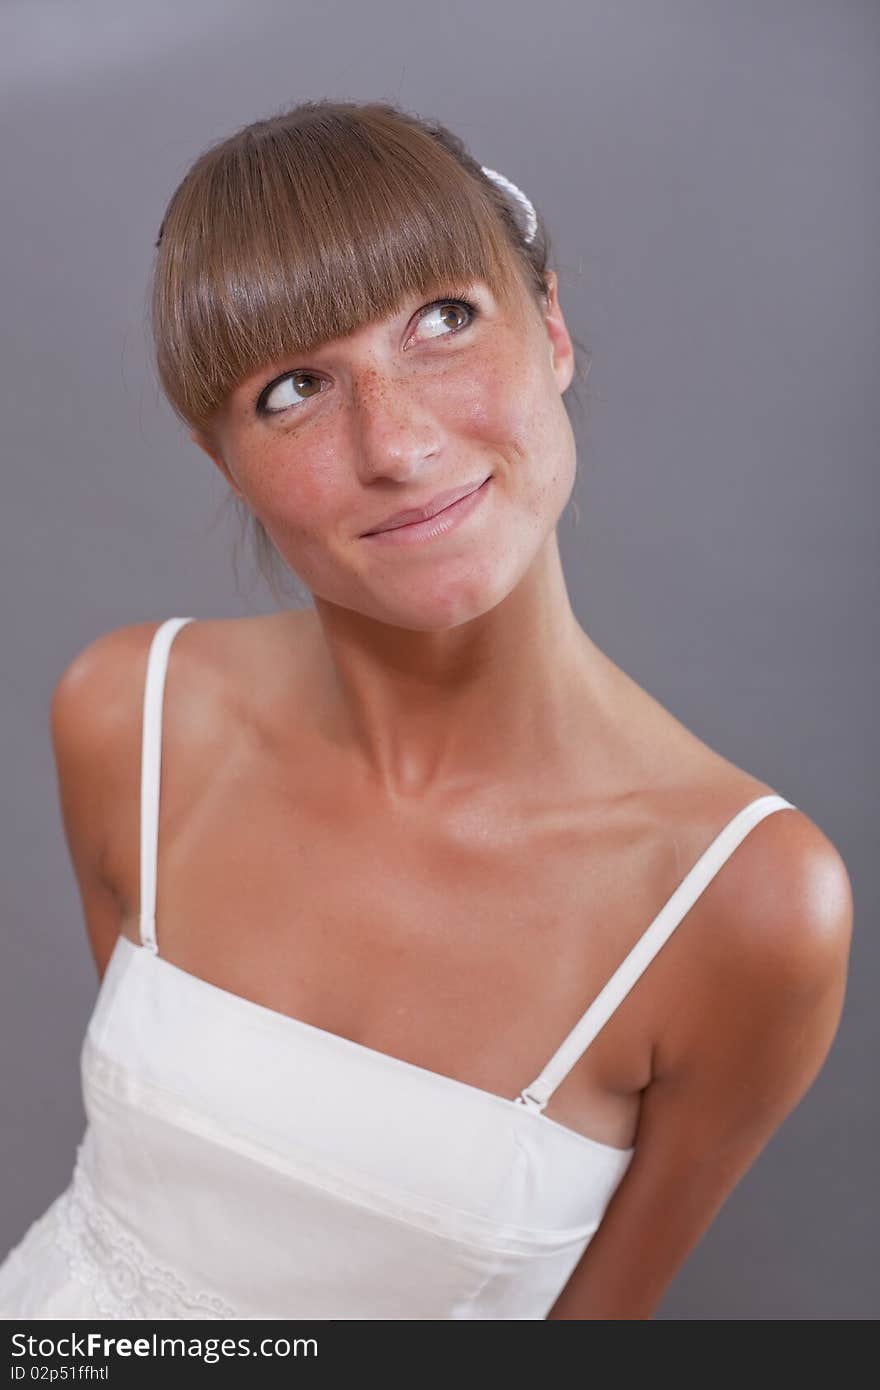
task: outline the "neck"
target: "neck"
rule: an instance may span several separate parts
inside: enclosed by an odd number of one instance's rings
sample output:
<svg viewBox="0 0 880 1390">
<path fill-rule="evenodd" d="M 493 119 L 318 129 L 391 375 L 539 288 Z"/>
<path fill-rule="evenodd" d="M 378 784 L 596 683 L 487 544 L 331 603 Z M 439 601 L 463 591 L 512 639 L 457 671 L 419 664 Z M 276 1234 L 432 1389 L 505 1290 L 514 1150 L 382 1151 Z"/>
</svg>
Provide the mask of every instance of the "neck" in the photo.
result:
<svg viewBox="0 0 880 1390">
<path fill-rule="evenodd" d="M 606 718 L 607 659 L 594 647 L 572 613 L 554 531 L 528 573 L 504 600 L 476 618 L 443 631 L 415 631 L 375 620 L 316 597 L 310 654 L 320 727 L 333 744 L 343 746 L 354 776 L 389 802 L 465 791 L 488 780 L 508 786 L 520 769 L 525 778 L 571 771 L 572 748 L 585 750 L 588 730 L 596 731 Z"/>
</svg>

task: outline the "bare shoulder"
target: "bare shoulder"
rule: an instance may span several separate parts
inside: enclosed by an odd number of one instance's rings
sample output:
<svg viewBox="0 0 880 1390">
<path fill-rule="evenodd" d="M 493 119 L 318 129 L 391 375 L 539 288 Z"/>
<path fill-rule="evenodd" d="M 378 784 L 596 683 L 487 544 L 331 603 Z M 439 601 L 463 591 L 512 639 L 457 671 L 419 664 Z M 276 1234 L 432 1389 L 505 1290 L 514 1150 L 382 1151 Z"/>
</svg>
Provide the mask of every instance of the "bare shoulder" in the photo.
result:
<svg viewBox="0 0 880 1390">
<path fill-rule="evenodd" d="M 712 1018 L 716 989 L 725 992 L 737 1005 L 736 988 L 750 997 L 758 976 L 771 990 L 792 988 L 798 978 L 820 984 L 827 971 L 838 974 L 848 955 L 852 925 L 852 889 L 843 856 L 827 834 L 797 806 L 779 807 L 754 824 L 708 885 L 692 914 L 697 930 L 687 933 L 687 954 L 694 966 L 694 1007 L 680 1012 L 661 1049 L 685 1051 L 703 1024 L 696 998 L 706 996 L 705 1018 Z M 659 723 L 646 714 L 638 721 L 666 758 L 671 750 L 675 773 L 671 779 L 658 775 L 662 816 L 682 845 L 685 860 L 694 862 L 694 845 L 707 845 L 715 833 L 752 801 L 776 793 L 772 787 L 709 747 L 650 697 L 643 702 L 648 710 L 660 711 Z"/>
<path fill-rule="evenodd" d="M 50 700 L 50 729 L 64 831 L 83 906 L 90 943 L 101 974 L 119 933 L 121 920 L 136 900 L 138 873 L 140 767 L 145 685 L 150 645 L 163 620 L 127 624 L 101 634 L 76 652 L 59 675 Z M 166 805 L 173 800 L 180 781 L 193 781 L 227 743 L 245 705 L 279 668 L 278 652 L 296 651 L 296 623 L 282 624 L 275 615 L 239 618 L 199 619 L 181 627 L 174 635 L 163 691 L 162 744 L 176 773 L 162 790 Z"/>
<path fill-rule="evenodd" d="M 823 829 L 796 805 L 777 807 L 753 824 L 701 893 L 677 942 L 672 999 L 686 991 L 686 1007 L 671 1007 L 655 1036 L 653 1066 L 654 1077 L 678 1076 L 717 1064 L 733 1083 L 739 1067 L 743 1084 L 716 1089 L 722 1108 L 732 1095 L 750 1095 L 757 1117 L 762 1087 L 773 1102 L 785 1091 L 787 1065 L 797 1073 L 789 1078 L 795 1090 L 812 1067 L 815 1076 L 832 1040 L 842 1007 L 853 923 L 852 887 L 843 855 Z M 695 862 L 694 844 L 708 845 L 715 834 L 751 803 L 776 790 L 688 735 L 681 747 L 680 765 L 689 769 L 668 798 L 668 819 L 687 846 L 686 861 Z M 774 1037 L 779 1045 L 775 1073 L 771 1047 Z M 756 1075 L 746 1075 L 751 1055 Z M 687 747 L 697 750 L 689 763 Z"/>
<path fill-rule="evenodd" d="M 101 974 L 118 935 L 123 908 L 115 859 L 119 846 L 137 863 L 140 771 L 144 692 L 149 648 L 161 622 L 152 620 L 124 625 L 101 634 L 76 651 L 59 674 L 50 699 L 49 722 L 64 833 L 83 908 L 91 949 Z M 203 635 L 191 642 L 189 629 L 202 626 L 194 622 L 176 634 L 167 681 L 175 684 L 181 697 L 173 700 L 174 715 L 163 729 L 163 740 L 175 738 L 175 727 L 198 724 L 194 699 L 186 700 L 185 692 L 210 688 L 210 681 L 193 679 L 193 663 L 211 669 Z M 202 696 L 202 709 L 211 707 Z"/>
<path fill-rule="evenodd" d="M 687 936 L 687 959 L 684 968 L 688 1007 L 671 1010 L 656 1041 L 653 1066 L 657 1097 L 669 1094 L 700 1096 L 703 1122 L 765 1141 L 815 1078 L 830 1048 L 842 1013 L 853 924 L 853 896 L 848 870 L 839 849 L 812 819 L 794 806 L 777 809 L 753 826 L 705 889 L 695 917 L 696 929 Z"/>
<path fill-rule="evenodd" d="M 671 1067 L 684 1065 L 709 1028 L 716 1035 L 726 1020 L 733 1033 L 728 1041 L 742 1041 L 743 1020 L 784 1036 L 804 1009 L 804 1029 L 815 1032 L 819 1049 L 827 1040 L 831 1018 L 812 1006 L 825 995 L 841 1003 L 853 924 L 853 899 L 850 879 L 842 854 L 826 833 L 803 811 L 790 807 L 778 809 L 754 825 L 707 888 L 700 918 L 708 927 L 691 937 L 698 977 L 693 1009 L 680 1017 L 658 1045 L 658 1059 Z"/>
<path fill-rule="evenodd" d="M 124 626 L 99 635 L 75 653 L 57 679 L 50 701 L 49 723 L 56 770 L 57 788 L 64 833 L 81 900 L 92 951 L 101 974 L 118 933 L 121 907 L 105 872 L 109 828 L 131 797 L 130 768 L 140 766 L 140 711 L 138 690 L 142 695 L 148 649 L 159 623 L 144 622 Z"/>
<path fill-rule="evenodd" d="M 124 625 L 101 634 L 76 652 L 62 671 L 53 689 L 50 706 L 50 729 L 59 775 L 77 791 L 80 780 L 95 793 L 100 786 L 114 785 L 116 773 L 129 768 L 131 756 L 139 756 L 146 671 L 150 645 L 162 621 L 153 620 Z M 195 642 L 180 632 L 175 638 L 173 664 L 169 666 L 168 683 L 182 664 L 191 667 L 205 645 L 200 635 Z"/>
<path fill-rule="evenodd" d="M 142 657 L 144 666 L 149 645 L 160 623 L 149 621 L 122 626 L 98 635 L 75 653 L 63 669 L 54 689 L 51 709 L 53 734 L 57 725 L 63 734 L 72 720 L 77 725 L 84 717 L 87 723 L 118 714 L 120 702 L 126 703 L 132 664 Z M 100 695 L 101 699 L 96 709 L 94 695 Z"/>
<path fill-rule="evenodd" d="M 76 782 L 83 773 L 88 783 L 113 782 L 116 770 L 129 775 L 132 754 L 139 758 L 147 661 L 152 641 L 164 620 L 152 620 L 121 626 L 98 636 L 77 652 L 63 670 L 55 686 L 50 704 L 50 729 L 60 773 Z M 234 676 L 249 645 L 258 651 L 262 646 L 259 618 L 247 619 L 202 619 L 186 625 L 175 634 L 165 682 L 168 698 L 163 701 L 163 738 L 173 739 L 182 725 L 204 727 L 214 703 L 212 696 L 225 693 L 234 698 Z"/>
<path fill-rule="evenodd" d="M 98 795 L 98 789 L 119 764 L 119 752 L 134 752 L 139 734 L 140 712 L 148 651 L 159 622 L 142 622 L 117 628 L 98 636 L 76 652 L 63 669 L 53 691 L 50 704 L 50 730 L 62 792 L 77 800 Z"/>
<path fill-rule="evenodd" d="M 551 1314 L 552 1318 L 649 1318 L 676 1272 L 699 1241 L 728 1196 L 820 1073 L 836 1034 L 843 1009 L 853 917 L 850 877 L 838 848 L 808 816 L 796 808 L 782 808 L 755 824 L 702 894 L 676 984 L 674 1008 L 669 1009 L 654 1049 L 651 1080 L 643 1095 L 633 1162 L 611 1201 L 603 1223 Z"/>
</svg>

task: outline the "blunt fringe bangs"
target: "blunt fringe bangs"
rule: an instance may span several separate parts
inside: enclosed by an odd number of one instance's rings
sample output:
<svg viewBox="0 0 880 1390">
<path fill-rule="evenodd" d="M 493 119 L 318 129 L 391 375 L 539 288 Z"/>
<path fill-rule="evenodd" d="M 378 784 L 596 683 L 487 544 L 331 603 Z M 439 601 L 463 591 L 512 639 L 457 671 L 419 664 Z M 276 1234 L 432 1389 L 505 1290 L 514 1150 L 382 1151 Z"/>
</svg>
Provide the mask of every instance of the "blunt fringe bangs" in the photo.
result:
<svg viewBox="0 0 880 1390">
<path fill-rule="evenodd" d="M 452 132 L 385 103 L 361 103 L 307 102 L 247 126 L 207 150 L 193 164 L 171 198 L 158 235 L 150 307 L 158 376 L 172 409 L 184 423 L 209 435 L 212 421 L 235 386 L 262 367 L 309 350 L 396 311 L 407 295 L 453 294 L 475 279 L 483 280 L 503 303 L 513 291 L 517 276 L 537 297 L 545 293 L 546 233 L 540 218 L 536 237 L 528 245 L 507 196 L 488 178 Z"/>
</svg>

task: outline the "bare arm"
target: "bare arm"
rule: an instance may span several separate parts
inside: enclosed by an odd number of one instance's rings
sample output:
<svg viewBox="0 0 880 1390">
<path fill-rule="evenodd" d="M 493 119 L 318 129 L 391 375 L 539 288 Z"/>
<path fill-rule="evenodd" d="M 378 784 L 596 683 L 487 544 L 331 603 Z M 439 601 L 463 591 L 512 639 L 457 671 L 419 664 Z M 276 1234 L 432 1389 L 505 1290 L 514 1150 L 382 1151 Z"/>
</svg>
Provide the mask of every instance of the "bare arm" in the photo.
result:
<svg viewBox="0 0 880 1390">
<path fill-rule="evenodd" d="M 653 1078 L 643 1097 L 635 1154 L 596 1234 L 547 1317 L 551 1319 L 649 1319 L 676 1272 L 708 1228 L 722 1204 L 815 1079 L 831 1047 L 843 1008 L 853 916 L 851 884 L 841 856 L 821 830 L 800 811 L 784 810 L 758 825 L 707 891 L 712 894 L 711 940 L 701 941 L 699 984 L 680 1000 L 655 1049 Z"/>
</svg>

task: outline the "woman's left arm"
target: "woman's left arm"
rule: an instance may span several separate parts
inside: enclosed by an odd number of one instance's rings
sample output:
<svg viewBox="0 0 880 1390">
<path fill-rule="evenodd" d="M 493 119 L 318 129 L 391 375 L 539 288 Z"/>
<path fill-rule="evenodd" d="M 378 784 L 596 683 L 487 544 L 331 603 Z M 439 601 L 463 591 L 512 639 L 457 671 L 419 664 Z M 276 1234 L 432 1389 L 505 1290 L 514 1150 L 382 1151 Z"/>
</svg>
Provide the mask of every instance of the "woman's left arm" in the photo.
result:
<svg viewBox="0 0 880 1390">
<path fill-rule="evenodd" d="M 653 1077 L 643 1096 L 633 1159 L 585 1253 L 548 1315 L 548 1319 L 649 1319 L 677 1271 L 703 1235 L 732 1190 L 811 1085 L 830 1051 L 843 1009 L 853 917 L 852 889 L 846 867 L 836 848 L 807 816 L 793 808 L 770 816 L 752 831 L 735 858 L 711 885 L 711 936 L 700 936 L 699 984 L 680 1000 L 655 1047 Z"/>
</svg>

